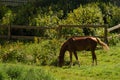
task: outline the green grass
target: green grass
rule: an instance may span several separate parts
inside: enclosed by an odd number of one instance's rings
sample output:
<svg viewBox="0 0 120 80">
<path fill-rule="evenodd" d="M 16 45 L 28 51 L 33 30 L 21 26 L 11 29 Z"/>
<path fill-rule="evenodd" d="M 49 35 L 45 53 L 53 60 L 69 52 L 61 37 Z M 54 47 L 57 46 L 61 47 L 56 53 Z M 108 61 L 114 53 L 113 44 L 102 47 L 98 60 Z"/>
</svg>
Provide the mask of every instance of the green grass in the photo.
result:
<svg viewBox="0 0 120 80">
<path fill-rule="evenodd" d="M 86 52 L 86 55 L 79 52 L 78 55 L 79 53 L 79 57 L 81 64 L 81 65 L 79 68 L 78 65 L 76 65 L 71 68 L 70 68 L 67 66 L 62 67 L 62 68 L 48 66 L 44 68 L 49 70 L 47 71 L 50 71 L 55 77 L 56 75 L 56 78 L 63 80 L 120 80 L 120 61 L 119 63 L 120 59 L 120 43 L 118 44 L 115 46 L 109 48 L 111 49 L 107 52 L 106 52 L 102 50 L 97 50 L 96 52 L 98 60 L 98 65 L 96 66 L 91 66 L 92 58 L 91 59 L 91 54 L 88 54 L 91 52 Z M 75 62 L 75 59 L 74 60 Z"/>
<path fill-rule="evenodd" d="M 92 64 L 92 57 L 90 53 L 91 52 L 78 52 L 78 54 L 81 65 L 79 68 L 78 65 L 75 65 L 70 68 L 67 64 L 61 68 L 53 65 L 56 64 L 53 59 L 53 64 L 51 65 L 46 64 L 45 66 L 41 65 L 31 64 L 27 65 L 26 63 L 16 62 L 12 60 L 14 62 L 4 62 L 0 61 L 0 80 L 120 80 L 120 43 L 119 43 L 115 46 L 110 46 L 110 50 L 107 52 L 106 52 L 101 49 L 96 51 L 98 63 L 98 65 L 94 66 L 90 65 Z M 43 49 L 45 51 L 39 50 L 41 46 L 39 47 L 40 44 L 29 43 L 25 44 L 18 42 L 19 43 L 14 43 L 7 45 L 7 44 L 3 46 L 3 45 L 0 46 L 1 54 L 1 55 L 5 53 L 13 53 L 17 55 L 18 55 L 19 51 L 20 51 L 25 54 L 26 51 L 29 55 L 34 53 L 41 54 L 41 53 L 46 55 L 48 54 L 47 51 L 51 53 L 55 53 L 55 51 L 57 56 L 59 52 L 59 45 L 55 45 L 55 47 L 52 47 L 52 49 L 56 47 L 58 49 L 56 49 L 49 51 L 50 46 L 51 44 L 53 46 L 55 42 L 47 41 L 40 45 L 44 46 Z M 68 51 L 65 56 L 66 63 L 67 61 L 68 63 L 69 59 Z M 75 62 L 75 59 L 73 55 L 73 62 Z M 49 43 L 50 44 L 49 46 L 47 45 L 45 45 Z M 36 64 L 40 64 L 40 60 L 39 62 Z M 34 49 L 36 52 L 33 51 Z M 24 49 L 24 50 L 21 49 L 25 48 Z M 28 62 L 30 62 L 29 59 Z M 15 57 L 10 57 L 13 58 Z M 46 52 L 45 50 L 46 48 Z M 30 49 L 31 51 L 29 51 Z M 34 48 L 35 47 L 37 48 Z M 33 53 L 30 53 L 31 52 Z M 34 64 L 34 61 L 33 62 Z"/>
<path fill-rule="evenodd" d="M 8 63 L 10 64 L 6 63 L 8 64 L 2 63 L 0 65 L 1 69 L 0 67 L 0 80 L 57 80 L 54 78 L 55 77 L 51 75 L 47 70 L 43 69 L 40 67 L 35 66 L 31 66 L 19 64 L 12 64 Z"/>
</svg>

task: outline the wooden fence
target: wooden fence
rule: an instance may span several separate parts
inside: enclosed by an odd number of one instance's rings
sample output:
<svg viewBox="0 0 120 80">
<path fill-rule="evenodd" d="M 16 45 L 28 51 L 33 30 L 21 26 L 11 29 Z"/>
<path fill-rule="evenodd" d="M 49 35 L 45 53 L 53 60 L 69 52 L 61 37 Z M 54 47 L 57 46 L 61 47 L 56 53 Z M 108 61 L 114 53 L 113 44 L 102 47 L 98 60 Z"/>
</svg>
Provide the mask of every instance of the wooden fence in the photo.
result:
<svg viewBox="0 0 120 80">
<path fill-rule="evenodd" d="M 7 6 L 17 6 L 27 4 L 28 2 L 32 2 L 34 0 L 0 0 L 0 3 Z"/>
<path fill-rule="evenodd" d="M 104 38 L 104 40 L 107 44 L 108 42 L 108 38 L 107 40 L 108 34 L 107 35 L 108 32 L 107 27 L 109 26 L 107 24 L 103 25 L 97 25 L 89 24 L 87 25 L 59 25 L 59 29 L 61 30 L 59 30 L 60 32 L 63 27 L 70 28 L 70 27 L 73 28 L 104 28 L 104 35 L 102 36 L 96 36 L 94 37 Z"/>
<path fill-rule="evenodd" d="M 12 32 L 11 33 L 12 29 L 18 29 L 16 30 L 23 29 L 29 30 L 32 29 L 38 30 L 45 29 L 43 30 L 48 29 L 57 29 L 54 27 L 44 27 L 38 26 L 40 27 L 34 26 L 27 26 L 13 25 L 0 25 L 0 28 L 3 28 L 7 30 L 7 35 L 0 35 L 0 38 L 11 39 L 34 39 L 35 37 L 38 38 L 42 38 L 38 36 L 33 35 L 35 36 L 31 36 L 17 35 L 13 35 L 11 34 Z"/>
<path fill-rule="evenodd" d="M 112 27 L 108 29 L 108 32 L 115 31 L 113 30 L 119 29 L 119 34 L 120 32 L 120 24 L 117 25 Z"/>
<path fill-rule="evenodd" d="M 62 36 L 61 31 L 63 27 L 66 28 L 71 28 L 69 27 L 74 28 L 86 28 L 84 27 L 89 28 L 99 28 L 97 27 L 102 28 L 104 28 L 104 35 L 102 36 L 98 36 L 96 37 L 104 38 L 104 41 L 107 43 L 108 42 L 107 37 L 107 31 L 108 33 L 107 28 L 109 26 L 105 25 L 60 25 L 56 27 L 43 27 L 37 26 L 39 27 L 33 26 L 27 26 L 13 25 L 0 25 L 0 28 L 7 28 L 7 35 L 0 35 L 0 38 L 13 39 L 33 39 L 36 37 L 34 36 L 22 36 L 20 35 L 16 36 L 11 34 L 11 31 L 13 28 L 18 29 L 34 29 L 38 30 L 43 29 L 50 29 L 48 30 L 54 29 L 59 31 L 57 31 L 58 33 L 59 38 L 61 34 Z"/>
<path fill-rule="evenodd" d="M 120 37 L 120 24 L 117 25 L 110 28 L 108 28 L 108 32 L 111 32 L 115 30 L 118 30 L 118 32 L 116 36 L 114 37 Z M 109 36 L 108 39 L 111 39 L 112 37 L 113 36 Z"/>
</svg>

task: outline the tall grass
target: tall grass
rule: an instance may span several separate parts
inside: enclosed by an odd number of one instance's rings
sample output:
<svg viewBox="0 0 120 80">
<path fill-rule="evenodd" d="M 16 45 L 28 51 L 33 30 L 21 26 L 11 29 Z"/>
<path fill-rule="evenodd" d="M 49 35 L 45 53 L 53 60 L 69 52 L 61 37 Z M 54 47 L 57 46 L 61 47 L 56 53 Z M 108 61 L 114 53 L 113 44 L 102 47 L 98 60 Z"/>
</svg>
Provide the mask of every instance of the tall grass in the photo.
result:
<svg viewBox="0 0 120 80">
<path fill-rule="evenodd" d="M 86 56 L 85 54 L 82 53 L 84 52 L 78 52 L 79 58 L 81 65 L 79 68 L 78 65 L 76 65 L 71 68 L 67 67 L 69 66 L 65 66 L 62 68 L 52 68 L 52 69 L 48 67 L 45 69 L 48 69 L 49 72 L 49 69 L 52 73 L 54 75 L 58 78 L 62 80 L 74 80 L 72 79 L 77 80 L 120 80 L 120 66 L 119 68 L 120 64 L 120 57 L 119 59 L 120 55 L 120 43 L 117 43 L 116 46 L 110 46 L 110 50 L 107 52 L 102 51 L 104 50 L 96 50 L 97 57 L 98 63 L 99 64 L 95 66 L 91 66 L 92 60 L 92 58 L 90 52 L 86 52 Z M 73 63 L 75 60 L 76 59 L 73 59 Z"/>
<path fill-rule="evenodd" d="M 17 65 L 9 64 L 0 64 L 1 68 L 0 69 L 0 80 L 56 80 L 50 73 L 46 71 L 41 68 L 32 66 L 33 67 L 18 64 Z"/>
<path fill-rule="evenodd" d="M 20 62 L 18 63 L 23 63 L 33 65 L 31 64 L 35 65 L 33 64 L 38 65 L 50 65 L 52 64 L 57 65 L 53 63 L 56 63 L 59 49 L 60 47 L 61 42 L 58 40 L 54 39 L 52 40 L 41 40 L 41 42 L 37 43 L 31 42 L 33 43 L 25 43 L 17 41 L 17 42 L 10 43 L 2 45 L 0 49 L 0 56 L 1 62 L 7 62 L 16 63 Z"/>
<path fill-rule="evenodd" d="M 115 42 L 115 45 L 114 45 L 110 43 L 110 50 L 107 52 L 106 52 L 102 50 L 96 50 L 97 59 L 98 61 L 98 65 L 96 66 L 91 66 L 92 61 L 92 57 L 90 53 L 91 52 L 77 52 L 78 54 L 81 65 L 79 68 L 77 65 L 76 65 L 71 68 L 68 67 L 68 65 L 63 66 L 63 68 L 60 68 L 52 65 L 57 65 L 58 61 L 57 61 L 60 47 L 63 41 L 65 40 L 61 40 L 53 39 L 51 40 L 40 40 L 42 41 L 38 43 L 30 42 L 28 43 L 24 43 L 19 41 L 10 43 L 11 42 L 0 45 L 0 63 L 1 61 L 0 68 L 0 80 L 57 80 L 55 79 L 64 80 L 74 80 L 72 79 L 79 80 L 119 80 L 120 72 L 120 57 L 120 42 Z M 66 65 L 69 60 L 69 54 L 68 56 L 66 52 L 65 59 L 65 63 Z M 75 62 L 75 58 L 73 56 L 73 62 Z M 28 66 L 27 64 L 31 65 L 33 66 Z"/>
</svg>

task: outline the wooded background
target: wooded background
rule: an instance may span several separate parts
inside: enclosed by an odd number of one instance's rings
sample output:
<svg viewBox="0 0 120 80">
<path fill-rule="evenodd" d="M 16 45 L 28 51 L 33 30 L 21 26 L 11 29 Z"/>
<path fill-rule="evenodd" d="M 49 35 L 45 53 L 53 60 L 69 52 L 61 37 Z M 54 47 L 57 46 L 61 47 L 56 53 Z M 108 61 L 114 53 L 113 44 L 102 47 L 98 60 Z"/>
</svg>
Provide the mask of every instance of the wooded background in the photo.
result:
<svg viewBox="0 0 120 80">
<path fill-rule="evenodd" d="M 60 25 L 85 25 L 89 24 L 96 25 L 103 25 L 108 24 L 108 28 L 110 28 L 120 23 L 120 3 L 119 5 L 120 1 L 118 0 L 74 0 L 76 1 L 72 0 L 1 0 L 0 3 L 1 7 L 0 8 L 0 25 L 6 25 L 8 26 L 13 25 L 17 25 L 16 28 L 12 29 L 10 33 L 13 35 L 21 35 L 28 36 L 28 35 L 32 36 L 36 35 L 42 37 L 46 37 L 55 38 L 57 33 L 58 32 L 52 29 L 53 28 L 57 28 L 59 24 Z M 104 35 L 104 30 L 100 28 L 76 28 L 74 29 L 70 27 L 66 27 L 68 28 L 63 28 L 61 31 L 62 35 L 71 36 L 83 36 L 84 34 L 91 35 L 95 35 L 95 34 L 100 36 Z M 28 29 L 29 30 L 17 28 L 17 26 L 23 26 L 27 28 L 27 27 L 32 26 L 35 28 L 40 26 L 40 30 Z M 0 35 L 5 35 L 9 33 L 5 28 L 0 27 Z M 49 28 L 51 28 L 51 30 L 47 30 L 45 29 L 46 27 Z M 115 33 L 120 31 L 118 30 L 116 30 L 112 32 Z"/>
</svg>

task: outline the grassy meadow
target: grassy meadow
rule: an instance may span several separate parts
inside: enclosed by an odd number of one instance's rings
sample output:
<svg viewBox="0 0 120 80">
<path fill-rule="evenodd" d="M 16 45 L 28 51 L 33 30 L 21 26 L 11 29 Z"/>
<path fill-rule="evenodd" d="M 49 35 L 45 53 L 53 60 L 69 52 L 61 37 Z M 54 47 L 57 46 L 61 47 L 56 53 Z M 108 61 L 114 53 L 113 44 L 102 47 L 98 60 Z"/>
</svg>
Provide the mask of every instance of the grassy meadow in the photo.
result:
<svg viewBox="0 0 120 80">
<path fill-rule="evenodd" d="M 22 6 L 14 6 L 14 7 L 3 5 L 0 2 L 0 25 L 6 25 L 10 26 L 15 25 L 23 25 L 27 27 L 29 26 L 40 27 L 42 28 L 39 30 L 29 29 L 15 28 L 11 28 L 11 32 L 10 34 L 14 35 L 29 36 L 34 36 L 44 37 L 39 39 L 36 37 L 33 41 L 21 40 L 2 40 L 0 37 L 0 80 L 120 80 L 120 37 L 118 40 L 115 34 L 117 34 L 118 30 L 112 32 L 107 35 L 112 37 L 111 41 L 109 39 L 110 45 L 110 50 L 106 52 L 102 49 L 96 50 L 97 59 L 98 61 L 98 65 L 94 66 L 90 65 L 92 64 L 92 57 L 90 52 L 86 51 L 77 52 L 79 56 L 79 60 L 81 64 L 81 66 L 75 65 L 71 67 L 69 67 L 69 54 L 70 53 L 66 52 L 65 57 L 65 65 L 61 68 L 57 66 L 58 64 L 58 57 L 61 45 L 66 40 L 62 38 L 64 37 L 73 36 L 80 36 L 89 35 L 100 36 L 104 35 L 104 29 L 102 28 L 97 28 L 97 25 L 96 28 L 97 29 L 85 27 L 87 28 L 74 28 L 74 29 L 71 27 L 67 28 L 67 27 L 62 28 L 62 27 L 58 28 L 57 29 L 58 25 L 76 25 L 93 24 L 95 25 L 103 24 L 101 25 L 108 24 L 108 28 L 112 28 L 110 27 L 120 24 L 120 6 L 116 5 L 119 4 L 120 0 L 65 0 L 33 0 L 33 2 Z M 0 35 L 7 35 L 9 34 L 9 28 L 6 28 L 0 27 Z M 75 57 L 73 55 L 73 62 L 76 63 L 75 61 Z M 59 37 L 58 36 L 63 39 L 55 39 Z M 1 0 L 5 2 L 7 1 L 5 0 Z M 17 0 L 15 1 L 19 1 L 21 0 Z M 11 1 L 13 0 L 8 0 Z M 32 0 L 27 0 L 30 1 Z M 62 5 L 65 4 L 67 5 Z"/>
<path fill-rule="evenodd" d="M 79 58 L 81 65 L 80 67 L 77 65 L 72 66 L 71 68 L 67 65 L 69 61 L 69 57 L 68 52 L 66 52 L 65 59 L 65 66 L 64 66 L 61 68 L 57 66 L 57 59 L 59 52 L 60 46 L 63 40 L 59 40 L 53 39 L 55 40 L 50 40 L 42 41 L 38 43 L 34 42 L 23 42 L 19 41 L 13 42 L 1 42 L 0 49 L 0 67 L 1 65 L 0 72 L 0 80 L 120 80 L 120 42 L 119 42 L 115 45 L 110 45 L 110 50 L 108 51 L 107 52 L 101 49 L 97 50 L 96 51 L 98 61 L 98 65 L 96 66 L 92 66 L 92 58 L 90 52 L 85 51 L 79 52 L 78 51 Z M 75 59 L 73 55 L 73 61 L 75 64 Z"/>
</svg>

